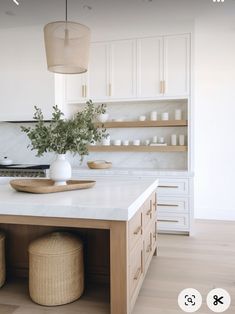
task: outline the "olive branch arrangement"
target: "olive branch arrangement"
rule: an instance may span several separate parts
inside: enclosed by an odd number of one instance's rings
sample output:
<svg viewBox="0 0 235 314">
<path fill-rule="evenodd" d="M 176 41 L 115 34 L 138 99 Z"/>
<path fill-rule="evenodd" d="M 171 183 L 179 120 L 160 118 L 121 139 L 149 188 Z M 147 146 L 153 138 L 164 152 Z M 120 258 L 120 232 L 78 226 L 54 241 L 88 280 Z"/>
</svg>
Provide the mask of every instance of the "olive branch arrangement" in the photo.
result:
<svg viewBox="0 0 235 314">
<path fill-rule="evenodd" d="M 68 152 L 75 154 L 79 154 L 82 160 L 85 155 L 88 155 L 88 145 L 93 143 L 98 142 L 107 137 L 106 131 L 103 127 L 98 128 L 95 123 L 97 116 L 106 112 L 106 105 L 102 104 L 97 106 L 96 107 L 90 99 L 86 104 L 84 108 L 69 119 L 64 119 L 64 114 L 57 106 L 53 106 L 52 120 L 49 122 L 44 121 L 44 117 L 41 109 L 35 106 L 35 111 L 33 119 L 35 120 L 35 125 L 32 127 L 21 126 L 21 130 L 26 133 L 31 143 L 28 147 L 32 150 L 36 150 L 38 157 L 48 152 L 54 152 L 58 154 L 65 154 Z"/>
</svg>

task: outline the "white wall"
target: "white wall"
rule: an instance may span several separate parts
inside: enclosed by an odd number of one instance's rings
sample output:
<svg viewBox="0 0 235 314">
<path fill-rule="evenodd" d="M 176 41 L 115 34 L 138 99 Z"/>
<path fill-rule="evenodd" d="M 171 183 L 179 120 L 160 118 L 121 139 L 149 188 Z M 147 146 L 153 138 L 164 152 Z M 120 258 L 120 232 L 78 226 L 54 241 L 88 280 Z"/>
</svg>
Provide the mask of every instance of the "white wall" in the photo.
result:
<svg viewBox="0 0 235 314">
<path fill-rule="evenodd" d="M 0 115 L 0 120 L 21 120 L 32 119 L 35 105 L 40 106 L 42 109 L 54 105 L 54 77 L 53 73 L 48 72 L 47 69 L 42 26 L 32 26 L 30 27 L 20 27 L 16 28 L 0 29 Z"/>
<path fill-rule="evenodd" d="M 234 182 L 235 168 L 235 146 L 234 142 L 235 126 L 235 20 L 234 5 L 229 7 L 221 7 L 216 11 L 211 11 L 196 19 L 195 32 L 195 214 L 197 218 L 220 219 L 235 219 L 235 186 Z"/>
</svg>

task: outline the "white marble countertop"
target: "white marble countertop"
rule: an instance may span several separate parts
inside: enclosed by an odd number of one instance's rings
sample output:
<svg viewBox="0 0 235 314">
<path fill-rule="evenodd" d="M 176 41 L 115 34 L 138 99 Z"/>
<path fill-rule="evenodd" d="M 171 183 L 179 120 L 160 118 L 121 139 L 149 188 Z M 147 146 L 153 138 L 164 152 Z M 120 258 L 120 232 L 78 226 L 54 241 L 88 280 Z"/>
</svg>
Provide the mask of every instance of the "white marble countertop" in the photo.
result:
<svg viewBox="0 0 235 314">
<path fill-rule="evenodd" d="M 18 192 L 12 189 L 8 183 L 9 179 L 5 178 L 0 178 L 0 223 L 1 221 L 1 215 L 13 215 L 30 216 L 49 217 L 72 218 L 94 219 L 105 220 L 127 221 L 131 219 L 142 204 L 157 188 L 158 184 L 158 180 L 151 178 L 130 178 L 126 177 L 125 179 L 120 177 L 112 178 L 106 176 L 102 177 L 92 178 L 97 181 L 95 187 L 85 190 L 81 190 L 49 194 L 33 194 Z"/>
<path fill-rule="evenodd" d="M 104 169 L 94 170 L 90 169 L 87 167 L 82 167 L 78 168 L 73 168 L 73 174 L 74 178 L 78 178 L 79 176 L 83 177 L 104 176 L 119 176 L 124 178 L 133 177 L 157 178 L 163 177 L 167 177 L 172 178 L 170 177 L 185 178 L 189 178 L 194 176 L 194 173 L 186 170 L 161 170 L 145 168 L 116 168 L 114 167 L 110 169 Z"/>
</svg>

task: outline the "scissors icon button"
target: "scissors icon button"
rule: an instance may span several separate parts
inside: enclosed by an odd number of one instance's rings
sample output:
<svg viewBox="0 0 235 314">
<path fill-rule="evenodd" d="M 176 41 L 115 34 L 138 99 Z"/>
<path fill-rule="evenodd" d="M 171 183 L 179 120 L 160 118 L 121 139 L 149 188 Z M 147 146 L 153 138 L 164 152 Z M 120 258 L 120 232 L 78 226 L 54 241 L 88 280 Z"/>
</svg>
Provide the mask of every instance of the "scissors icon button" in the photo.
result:
<svg viewBox="0 0 235 314">
<path fill-rule="evenodd" d="M 230 307 L 231 299 L 230 295 L 229 294 L 226 290 L 219 288 L 215 289 L 214 289 L 208 293 L 207 298 L 207 304 L 210 310 L 211 310 L 216 313 L 220 313 L 224 312 Z"/>
</svg>

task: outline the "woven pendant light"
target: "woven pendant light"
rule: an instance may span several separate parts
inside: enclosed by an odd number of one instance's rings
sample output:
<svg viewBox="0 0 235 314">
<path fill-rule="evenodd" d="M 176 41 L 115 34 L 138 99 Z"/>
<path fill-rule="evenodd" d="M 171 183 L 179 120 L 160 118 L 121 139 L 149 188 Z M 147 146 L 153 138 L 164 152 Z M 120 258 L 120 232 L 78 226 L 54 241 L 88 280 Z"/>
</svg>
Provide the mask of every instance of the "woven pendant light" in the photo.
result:
<svg viewBox="0 0 235 314">
<path fill-rule="evenodd" d="M 48 70 L 55 73 L 70 74 L 77 74 L 86 72 L 88 68 L 89 53 L 90 35 L 90 29 L 86 26 L 75 22 L 71 22 L 67 20 L 67 0 L 66 1 L 66 17 L 65 21 L 60 21 L 52 22 L 48 24 L 44 27 L 44 36 L 46 52 Z"/>
</svg>

